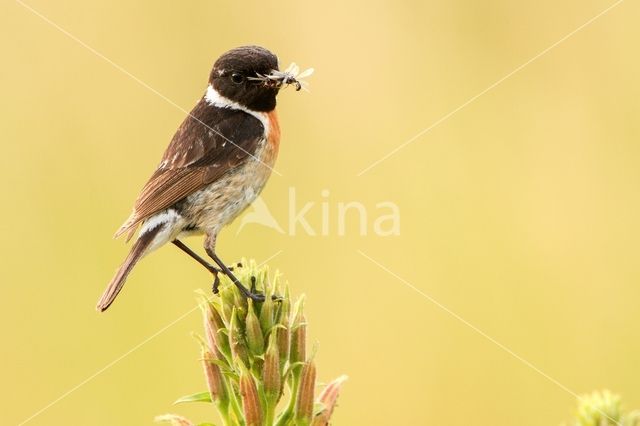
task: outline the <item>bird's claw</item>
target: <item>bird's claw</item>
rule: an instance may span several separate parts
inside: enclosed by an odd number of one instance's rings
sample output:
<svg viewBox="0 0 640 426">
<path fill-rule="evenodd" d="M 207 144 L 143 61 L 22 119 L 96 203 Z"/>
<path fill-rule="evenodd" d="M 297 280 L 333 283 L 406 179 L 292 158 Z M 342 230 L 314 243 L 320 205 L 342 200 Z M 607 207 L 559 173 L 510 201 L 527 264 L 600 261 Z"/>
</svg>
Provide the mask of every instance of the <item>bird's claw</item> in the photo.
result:
<svg viewBox="0 0 640 426">
<path fill-rule="evenodd" d="M 218 273 L 214 273 L 214 281 L 212 287 L 212 293 L 214 294 L 218 294 L 219 292 L 220 279 Z"/>
<path fill-rule="evenodd" d="M 246 297 L 256 302 L 263 302 L 267 299 L 264 294 L 258 292 L 257 287 L 257 279 L 254 275 L 250 277 L 251 284 L 249 290 L 232 274 L 226 274 L 236 286 L 241 293 Z M 216 270 L 212 271 L 214 276 L 214 281 L 212 287 L 213 294 L 219 294 L 219 290 L 220 282 L 219 273 L 225 273 L 224 269 L 219 271 L 216 267 Z M 234 267 L 238 268 L 242 268 L 242 263 L 239 262 L 233 266 L 227 267 L 228 271 L 233 271 Z M 280 301 L 284 299 L 280 296 L 274 295 L 270 297 L 274 301 Z"/>
</svg>

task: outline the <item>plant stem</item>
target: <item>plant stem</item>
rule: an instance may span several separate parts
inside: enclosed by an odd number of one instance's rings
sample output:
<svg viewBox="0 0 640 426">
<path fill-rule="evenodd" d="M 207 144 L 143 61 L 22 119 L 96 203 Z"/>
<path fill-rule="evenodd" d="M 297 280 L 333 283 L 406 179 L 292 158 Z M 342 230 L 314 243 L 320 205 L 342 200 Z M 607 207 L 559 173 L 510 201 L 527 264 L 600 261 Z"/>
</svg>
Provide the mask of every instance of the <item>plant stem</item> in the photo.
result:
<svg viewBox="0 0 640 426">
<path fill-rule="evenodd" d="M 243 424 L 244 424 L 244 418 L 241 407 L 240 408 L 239 402 L 236 396 L 236 392 L 230 392 L 230 404 L 236 419 Z"/>
<path fill-rule="evenodd" d="M 227 403 L 227 405 L 223 404 L 217 404 L 217 407 L 220 413 L 220 416 L 222 420 L 223 426 L 229 426 L 232 424 L 229 419 L 229 408 Z"/>
<path fill-rule="evenodd" d="M 286 409 L 280 416 L 275 426 L 284 426 L 288 425 L 290 421 L 294 414 L 295 405 L 297 397 L 299 387 L 300 377 L 299 371 L 293 373 L 291 391 L 290 397 L 288 405 Z"/>
<path fill-rule="evenodd" d="M 275 414 L 275 406 L 268 402 L 266 405 L 265 414 L 265 425 L 268 426 L 273 426 L 274 422 Z"/>
</svg>

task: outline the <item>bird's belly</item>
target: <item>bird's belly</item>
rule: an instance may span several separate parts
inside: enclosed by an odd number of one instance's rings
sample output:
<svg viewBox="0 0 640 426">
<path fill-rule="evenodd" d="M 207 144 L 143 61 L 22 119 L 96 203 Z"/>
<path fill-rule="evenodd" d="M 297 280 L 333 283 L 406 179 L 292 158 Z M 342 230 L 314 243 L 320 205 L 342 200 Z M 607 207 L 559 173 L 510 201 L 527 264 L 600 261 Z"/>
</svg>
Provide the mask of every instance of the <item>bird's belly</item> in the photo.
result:
<svg viewBox="0 0 640 426">
<path fill-rule="evenodd" d="M 264 147 L 258 151 L 255 157 L 227 173 L 215 182 L 189 196 L 186 200 L 184 214 L 191 229 L 184 229 L 188 232 L 203 232 L 216 234 L 220 229 L 231 222 L 255 200 L 264 187 L 270 175 L 275 158 L 274 153 L 269 152 L 273 148 L 266 142 Z"/>
</svg>

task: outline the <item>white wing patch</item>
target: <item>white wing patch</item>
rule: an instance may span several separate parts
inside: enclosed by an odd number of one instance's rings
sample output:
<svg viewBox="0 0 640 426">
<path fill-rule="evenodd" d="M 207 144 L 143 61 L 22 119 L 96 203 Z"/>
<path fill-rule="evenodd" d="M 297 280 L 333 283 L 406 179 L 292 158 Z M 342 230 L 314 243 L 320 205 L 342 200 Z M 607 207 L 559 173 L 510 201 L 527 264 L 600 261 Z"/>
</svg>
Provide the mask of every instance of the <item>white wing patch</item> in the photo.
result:
<svg viewBox="0 0 640 426">
<path fill-rule="evenodd" d="M 159 226 L 163 226 L 159 233 L 155 236 L 146 253 L 149 253 L 168 242 L 176 238 L 183 226 L 184 218 L 173 209 L 170 208 L 154 215 L 145 221 L 140 230 L 139 235 L 142 235 L 147 232 L 154 229 Z"/>
</svg>

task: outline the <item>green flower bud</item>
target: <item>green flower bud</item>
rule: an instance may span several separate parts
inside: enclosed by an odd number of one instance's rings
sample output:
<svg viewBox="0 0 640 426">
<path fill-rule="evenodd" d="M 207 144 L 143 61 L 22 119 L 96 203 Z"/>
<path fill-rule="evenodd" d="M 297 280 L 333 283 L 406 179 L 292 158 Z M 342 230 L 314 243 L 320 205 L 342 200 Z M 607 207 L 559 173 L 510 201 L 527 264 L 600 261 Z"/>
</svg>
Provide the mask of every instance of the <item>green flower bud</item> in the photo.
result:
<svg viewBox="0 0 640 426">
<path fill-rule="evenodd" d="M 277 342 L 274 334 L 272 334 L 270 338 L 267 350 L 264 357 L 264 361 L 262 379 L 265 393 L 267 398 L 267 402 L 275 406 L 280 397 L 282 389 L 281 377 L 280 360 Z"/>
<path fill-rule="evenodd" d="M 276 320 L 277 323 L 281 323 L 285 318 L 288 322 L 291 308 L 291 302 L 289 289 L 287 286 L 285 289 L 284 296 L 282 300 L 279 304 L 279 308 L 277 313 Z"/>
<path fill-rule="evenodd" d="M 608 390 L 604 390 L 600 392 L 596 391 L 591 394 L 581 396 L 580 401 L 576 415 L 579 425 L 583 426 L 600 425 L 606 426 L 621 423 L 621 399 L 619 395 L 614 394 Z"/>
<path fill-rule="evenodd" d="M 239 387 L 245 422 L 246 426 L 262 426 L 262 409 L 256 385 L 254 379 L 244 366 L 241 369 L 239 381 Z"/>
<path fill-rule="evenodd" d="M 268 336 L 274 324 L 274 319 L 275 309 L 274 302 L 272 299 L 272 292 L 267 292 L 265 300 L 262 305 L 260 312 L 260 323 L 263 335 Z"/>
<path fill-rule="evenodd" d="M 207 343 L 210 351 L 215 352 L 216 348 L 226 356 L 230 357 L 230 351 L 229 340 L 224 332 L 226 327 L 222 318 L 216 307 L 215 307 L 210 303 L 204 301 L 204 310 L 203 314 L 204 320 L 204 325 Z"/>
<path fill-rule="evenodd" d="M 234 291 L 232 287 L 227 285 L 223 287 L 221 285 L 220 292 L 221 303 L 222 309 L 222 313 L 227 323 L 230 323 L 231 319 L 232 312 L 235 300 Z"/>
<path fill-rule="evenodd" d="M 280 324 L 274 329 L 274 333 L 275 333 L 280 361 L 280 368 L 283 369 L 286 362 L 289 358 L 290 340 L 289 320 L 285 317 L 284 323 Z"/>
<path fill-rule="evenodd" d="M 253 301 L 249 298 L 248 303 L 248 312 L 245 320 L 246 338 L 249 349 L 254 356 L 261 356 L 264 352 L 264 338 L 260 323 L 254 309 Z"/>
<path fill-rule="evenodd" d="M 246 316 L 248 305 L 248 300 L 246 296 L 233 284 L 232 292 L 234 299 L 233 305 L 238 312 L 240 318 L 244 318 Z M 241 280 L 243 285 L 247 286 L 245 280 Z M 242 279 L 239 276 L 238 279 Z"/>
<path fill-rule="evenodd" d="M 284 298 L 280 304 L 277 317 L 277 326 L 275 330 L 278 346 L 278 350 L 280 358 L 280 366 L 282 370 L 286 362 L 289 358 L 290 344 L 290 317 L 289 319 L 290 311 L 290 297 L 288 287 L 285 290 L 285 294 Z"/>
<path fill-rule="evenodd" d="M 307 426 L 311 424 L 313 414 L 314 398 L 314 392 L 316 377 L 316 369 L 313 361 L 309 361 L 304 364 L 302 371 L 295 407 L 295 414 L 296 424 L 302 426 Z"/>
<path fill-rule="evenodd" d="M 301 298 L 296 305 L 296 313 L 291 328 L 291 340 L 289 360 L 292 365 L 297 363 L 306 361 L 306 319 L 303 313 L 303 299 Z M 294 367 L 294 371 L 299 370 L 299 368 Z"/>
<path fill-rule="evenodd" d="M 248 350 L 244 339 L 243 332 L 235 306 L 232 310 L 231 319 L 229 327 L 229 341 L 232 357 L 234 362 L 241 361 L 244 365 L 249 366 L 249 361 Z"/>
<path fill-rule="evenodd" d="M 313 420 L 312 426 L 327 426 L 335 408 L 340 389 L 343 383 L 347 380 L 348 376 L 343 375 L 333 381 L 327 385 L 318 398 L 317 402 L 321 404 L 323 408 L 321 412 L 316 415 Z"/>
<path fill-rule="evenodd" d="M 225 379 L 218 365 L 213 362 L 219 359 L 214 353 L 204 349 L 202 351 L 202 363 L 204 370 L 208 389 L 210 393 L 212 402 L 228 405 L 228 396 Z"/>
</svg>

